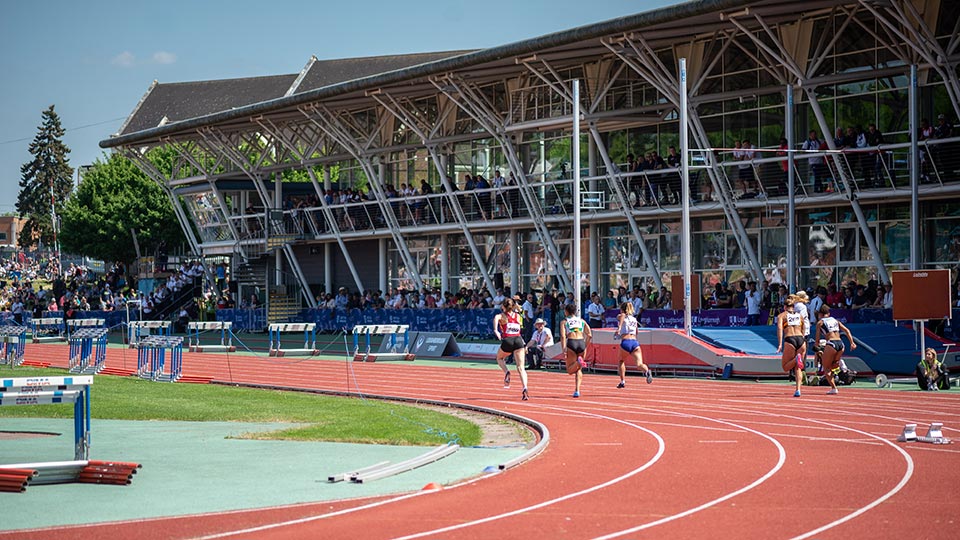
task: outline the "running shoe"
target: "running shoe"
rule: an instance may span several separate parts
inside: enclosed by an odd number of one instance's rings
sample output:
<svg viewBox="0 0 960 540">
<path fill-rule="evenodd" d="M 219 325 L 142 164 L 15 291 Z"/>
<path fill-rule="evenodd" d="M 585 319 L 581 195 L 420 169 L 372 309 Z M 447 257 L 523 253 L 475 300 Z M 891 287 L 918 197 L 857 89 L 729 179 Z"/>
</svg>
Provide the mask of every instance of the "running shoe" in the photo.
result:
<svg viewBox="0 0 960 540">
<path fill-rule="evenodd" d="M 653 379 L 652 372 L 653 371 L 648 370 L 645 374 L 647 384 L 651 384 Z"/>
<path fill-rule="evenodd" d="M 836 388 L 832 388 L 825 394 L 830 395 L 834 395 L 838 394 L 838 389 Z"/>
<path fill-rule="evenodd" d="M 794 397 L 801 397 L 801 394 L 800 390 L 796 390 L 794 394 Z"/>
<path fill-rule="evenodd" d="M 509 371 L 507 371 L 504 376 L 504 388 L 509 388 L 510 386 L 511 375 Z"/>
<path fill-rule="evenodd" d="M 618 389 L 622 389 L 625 388 L 625 381 L 621 381 L 617 386 Z"/>
<path fill-rule="evenodd" d="M 585 362 L 582 356 L 578 356 L 577 358 L 577 362 L 580 366 L 581 368 L 585 368 L 586 366 Z"/>
<path fill-rule="evenodd" d="M 574 398 L 579 398 L 580 396 L 580 395 L 579 391 L 575 391 L 572 396 Z"/>
<path fill-rule="evenodd" d="M 522 391 L 522 399 L 523 401 L 527 401 L 529 396 L 528 395 L 528 391 L 525 387 Z"/>
</svg>

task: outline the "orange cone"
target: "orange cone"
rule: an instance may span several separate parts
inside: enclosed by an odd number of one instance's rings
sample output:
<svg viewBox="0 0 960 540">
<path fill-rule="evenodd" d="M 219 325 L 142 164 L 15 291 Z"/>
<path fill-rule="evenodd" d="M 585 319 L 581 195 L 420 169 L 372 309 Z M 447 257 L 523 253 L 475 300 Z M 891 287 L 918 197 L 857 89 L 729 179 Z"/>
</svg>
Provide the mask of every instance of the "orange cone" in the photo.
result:
<svg viewBox="0 0 960 540">
<path fill-rule="evenodd" d="M 443 488 L 441 485 L 434 482 L 432 482 L 427 484 L 420 490 L 424 491 L 429 490 L 442 490 Z"/>
</svg>

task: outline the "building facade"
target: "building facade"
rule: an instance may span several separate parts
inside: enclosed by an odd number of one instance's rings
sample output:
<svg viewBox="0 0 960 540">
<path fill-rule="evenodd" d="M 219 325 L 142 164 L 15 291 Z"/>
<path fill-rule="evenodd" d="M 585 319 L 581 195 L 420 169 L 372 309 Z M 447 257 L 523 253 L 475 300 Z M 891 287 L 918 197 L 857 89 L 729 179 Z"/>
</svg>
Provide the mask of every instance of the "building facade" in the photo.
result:
<svg viewBox="0 0 960 540">
<path fill-rule="evenodd" d="M 960 129 L 951 127 L 960 117 L 960 4 L 943 0 L 808 0 L 803 2 L 714 0 L 688 3 L 485 50 L 309 62 L 301 74 L 152 86 L 119 134 L 100 144 L 123 152 L 166 189 L 197 255 L 233 255 L 236 274 L 256 276 L 279 297 L 300 295 L 312 307 L 318 291 L 435 287 L 573 291 L 572 81 L 580 81 L 582 191 L 590 193 L 590 205 L 582 204 L 581 287 L 599 291 L 620 286 L 666 286 L 681 267 L 680 170 L 680 58 L 685 58 L 689 119 L 692 266 L 707 288 L 716 282 L 751 278 L 806 287 L 855 279 L 885 281 L 892 269 L 959 267 L 960 255 Z M 159 170 L 149 159 L 149 151 L 160 146 L 177 152 L 172 170 Z"/>
</svg>

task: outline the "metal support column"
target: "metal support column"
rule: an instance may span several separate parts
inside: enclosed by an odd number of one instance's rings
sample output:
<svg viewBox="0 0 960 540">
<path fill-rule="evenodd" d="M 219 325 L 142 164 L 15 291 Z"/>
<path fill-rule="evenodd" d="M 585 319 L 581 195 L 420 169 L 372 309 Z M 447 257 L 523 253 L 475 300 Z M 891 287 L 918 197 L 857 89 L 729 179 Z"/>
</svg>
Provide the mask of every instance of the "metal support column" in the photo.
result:
<svg viewBox="0 0 960 540">
<path fill-rule="evenodd" d="M 875 262 L 880 282 L 887 282 L 889 278 L 876 242 L 875 236 L 869 225 L 858 201 L 857 196 L 851 189 L 852 180 L 847 178 L 841 160 L 836 160 L 837 169 L 840 173 L 849 200 L 860 228 L 866 240 L 870 252 Z M 810 105 L 827 144 L 830 150 L 837 150 L 831 132 L 819 103 L 816 98 L 815 88 L 807 87 L 803 89 L 807 92 Z"/>
<path fill-rule="evenodd" d="M 918 137 L 919 133 L 918 110 L 918 92 L 917 65 L 913 63 L 910 67 L 910 81 L 908 102 L 910 139 L 910 152 L 909 161 L 911 190 L 910 221 L 911 225 L 910 244 L 910 270 L 918 270 L 920 266 L 920 230 L 919 187 L 920 173 Z"/>
<path fill-rule="evenodd" d="M 510 229 L 509 234 L 509 241 L 511 246 L 510 251 L 510 258 L 509 262 L 510 268 L 510 277 L 511 279 L 510 292 L 517 295 L 520 291 L 520 282 L 519 261 L 521 254 L 520 234 L 514 229 Z"/>
<path fill-rule="evenodd" d="M 590 123 L 589 128 L 595 146 L 606 167 L 608 182 L 612 192 L 616 197 L 623 211 L 634 238 L 638 245 L 644 262 L 648 270 L 652 272 L 655 283 L 658 289 L 663 286 L 660 269 L 656 266 L 655 262 L 650 254 L 626 194 L 624 193 L 622 180 L 603 143 L 599 131 L 594 123 Z"/>
<path fill-rule="evenodd" d="M 324 192 L 320 187 L 313 167 L 305 167 L 313 186 L 318 197 L 325 220 L 330 231 L 336 240 L 359 293 L 365 289 L 364 288 L 345 242 L 342 237 L 334 214 L 327 204 Z M 324 183 L 329 183 L 329 170 L 324 168 Z"/>
<path fill-rule="evenodd" d="M 589 264 L 588 269 L 590 281 L 590 287 L 592 291 L 600 292 L 599 246 L 598 235 L 599 227 L 595 224 L 591 223 L 588 227 L 588 239 L 589 245 L 588 250 Z"/>
<path fill-rule="evenodd" d="M 335 286 L 333 282 L 333 272 L 332 249 L 331 243 L 328 242 L 323 244 L 324 246 L 324 286 L 325 292 L 330 293 L 334 290 Z M 362 290 L 357 292 L 362 292 Z"/>
<path fill-rule="evenodd" d="M 582 298 L 581 263 L 581 202 L 580 169 L 580 125 L 579 80 L 574 80 L 572 84 L 573 88 L 573 114 L 572 143 L 573 187 L 573 201 L 574 207 L 573 211 L 572 260 L 572 278 L 576 298 Z"/>
<path fill-rule="evenodd" d="M 440 234 L 440 286 L 441 294 L 450 290 L 449 278 L 449 247 L 448 234 Z"/>
<path fill-rule="evenodd" d="M 683 280 L 684 332 L 689 337 L 692 331 L 691 266 L 691 247 L 690 194 L 689 169 L 690 160 L 689 145 L 689 117 L 686 58 L 680 58 L 679 63 L 679 78 L 680 112 L 679 127 L 680 133 L 682 209 L 681 234 L 681 269 Z"/>
<path fill-rule="evenodd" d="M 385 293 L 389 290 L 388 283 L 388 258 L 387 239 L 381 237 L 378 241 L 378 252 L 379 268 L 378 283 L 379 289 Z"/>
<path fill-rule="evenodd" d="M 785 126 L 788 152 L 787 157 L 788 169 L 787 173 L 788 179 L 787 185 L 788 195 L 787 224 L 787 248 L 786 259 L 787 287 L 790 292 L 796 291 L 797 283 L 797 268 L 796 251 L 798 243 L 796 226 L 795 207 L 795 163 L 794 156 L 795 140 L 794 117 L 795 112 L 794 99 L 794 87 L 790 83 L 786 87 Z"/>
</svg>

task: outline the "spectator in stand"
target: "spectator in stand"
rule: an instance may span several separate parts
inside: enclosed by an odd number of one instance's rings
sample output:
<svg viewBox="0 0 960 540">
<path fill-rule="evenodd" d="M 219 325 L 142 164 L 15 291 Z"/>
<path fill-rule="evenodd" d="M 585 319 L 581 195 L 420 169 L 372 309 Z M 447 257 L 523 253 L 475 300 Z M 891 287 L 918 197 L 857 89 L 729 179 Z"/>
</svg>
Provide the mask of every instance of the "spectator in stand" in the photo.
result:
<svg viewBox="0 0 960 540">
<path fill-rule="evenodd" d="M 813 183 L 815 193 L 819 193 L 823 191 L 824 169 L 825 165 L 823 156 L 815 155 L 808 158 L 809 170 L 809 178 Z M 821 142 L 818 138 L 815 130 L 809 130 L 808 139 L 803 142 L 802 149 L 807 152 L 820 152 Z"/>
<path fill-rule="evenodd" d="M 822 306 L 826 304 L 827 290 L 821 286 L 816 289 L 814 297 L 810 301 L 808 308 L 811 326 L 815 329 L 819 316 L 819 311 Z"/>
<path fill-rule="evenodd" d="M 855 294 L 851 302 L 850 309 L 860 309 L 865 308 L 870 306 L 870 302 L 866 292 L 866 288 L 862 285 L 857 285 L 855 290 Z"/>
<path fill-rule="evenodd" d="M 647 303 L 645 299 L 645 296 L 640 288 L 636 287 L 630 294 L 630 301 L 634 307 L 635 316 L 639 319 Z"/>
<path fill-rule="evenodd" d="M 759 325 L 760 316 L 761 294 L 757 289 L 757 283 L 751 280 L 748 284 L 748 289 L 744 295 L 744 302 L 747 308 L 747 315 L 746 326 L 754 326 Z"/>
<path fill-rule="evenodd" d="M 827 305 L 831 306 L 833 308 L 840 308 L 844 298 L 844 294 L 842 290 L 838 290 L 836 284 L 830 282 L 827 287 L 827 292 L 825 301 Z"/>
<path fill-rule="evenodd" d="M 506 298 L 504 294 L 503 288 L 496 288 L 496 295 L 492 299 L 492 307 L 498 309 L 502 303 Z"/>
<path fill-rule="evenodd" d="M 755 151 L 752 145 L 748 139 L 744 139 L 741 144 L 742 148 L 741 155 L 741 163 L 739 166 L 739 178 L 744 191 L 742 198 L 754 198 L 758 197 L 762 194 L 758 187 L 752 161 L 755 157 Z"/>
<path fill-rule="evenodd" d="M 713 293 L 714 308 L 723 309 L 728 309 L 733 307 L 733 296 L 731 292 L 728 288 L 726 282 L 721 282 L 716 284 L 714 294 Z"/>
<path fill-rule="evenodd" d="M 604 310 L 599 295 L 595 292 L 591 295 L 590 302 L 587 308 L 588 322 L 590 328 L 594 329 L 603 327 L 603 322 Z"/>
<path fill-rule="evenodd" d="M 607 293 L 602 302 L 604 309 L 614 309 L 616 306 L 616 299 L 612 290 L 608 290 Z"/>
<path fill-rule="evenodd" d="M 872 188 L 881 187 L 884 182 L 885 173 L 884 152 L 881 150 L 875 150 L 870 152 L 865 172 L 866 176 L 866 186 Z M 866 135 L 867 145 L 870 147 L 878 147 L 884 144 L 884 137 L 875 124 L 870 123 Z"/>
<path fill-rule="evenodd" d="M 893 305 L 893 290 L 891 281 L 884 284 L 883 293 L 878 293 L 875 301 L 873 307 L 888 309 L 892 309 Z"/>
<path fill-rule="evenodd" d="M 545 349 L 554 344 L 554 338 L 551 329 L 546 326 L 546 320 L 538 318 L 534 322 L 534 331 L 527 345 L 527 369 L 541 369 Z"/>
<path fill-rule="evenodd" d="M 657 309 L 672 309 L 672 295 L 671 291 L 664 288 L 663 287 L 660 296 L 659 294 L 657 305 Z"/>
<path fill-rule="evenodd" d="M 521 306 L 521 313 L 524 321 L 528 321 L 523 325 L 524 329 L 524 337 L 529 340 L 533 330 L 533 329 L 529 322 L 534 320 L 536 316 L 536 312 L 537 304 L 535 296 L 533 293 L 527 293 L 525 297 L 526 299 Z"/>
<path fill-rule="evenodd" d="M 737 282 L 737 289 L 734 295 L 734 300 L 733 307 L 738 309 L 745 307 L 745 296 L 747 291 L 746 280 L 741 280 Z"/>
</svg>

